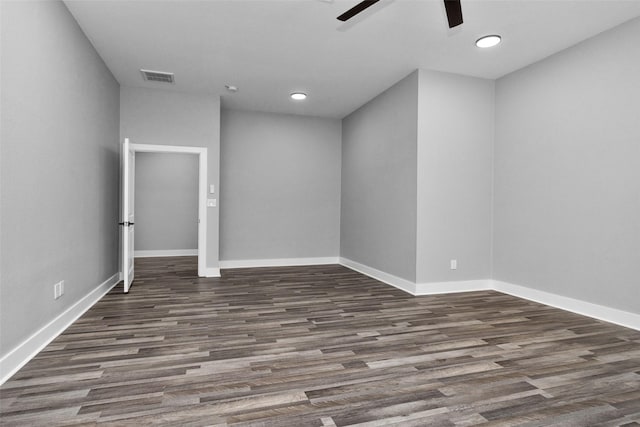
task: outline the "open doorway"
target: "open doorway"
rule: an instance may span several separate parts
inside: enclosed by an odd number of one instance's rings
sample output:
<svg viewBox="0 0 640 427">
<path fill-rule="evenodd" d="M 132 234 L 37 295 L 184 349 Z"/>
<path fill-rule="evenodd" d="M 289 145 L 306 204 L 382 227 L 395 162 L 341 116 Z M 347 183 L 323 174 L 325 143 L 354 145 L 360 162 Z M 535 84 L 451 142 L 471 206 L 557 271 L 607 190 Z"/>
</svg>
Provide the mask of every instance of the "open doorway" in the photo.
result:
<svg viewBox="0 0 640 427">
<path fill-rule="evenodd" d="M 134 258 L 189 256 L 197 257 L 198 187 L 198 158 L 195 154 L 175 153 L 160 153 L 138 152 L 135 157 L 135 237 Z"/>
<path fill-rule="evenodd" d="M 123 167 L 122 180 L 123 184 L 122 241 L 122 266 L 124 285 L 124 291 L 128 292 L 134 278 L 133 262 L 135 251 L 135 187 L 135 153 L 174 154 L 186 154 L 197 155 L 197 240 L 198 276 L 206 277 L 206 246 L 207 224 L 206 200 L 207 160 L 207 149 L 203 147 L 177 146 L 138 144 L 129 143 L 128 139 L 125 139 L 123 154 Z"/>
</svg>

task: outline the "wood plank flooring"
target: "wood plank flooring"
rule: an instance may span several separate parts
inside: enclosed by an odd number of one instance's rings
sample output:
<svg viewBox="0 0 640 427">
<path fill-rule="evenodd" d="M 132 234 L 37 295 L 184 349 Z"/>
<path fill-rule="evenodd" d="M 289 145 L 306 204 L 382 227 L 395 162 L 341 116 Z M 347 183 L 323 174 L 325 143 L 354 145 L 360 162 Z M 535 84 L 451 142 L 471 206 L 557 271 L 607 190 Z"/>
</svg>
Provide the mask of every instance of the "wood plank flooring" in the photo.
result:
<svg viewBox="0 0 640 427">
<path fill-rule="evenodd" d="M 197 278 L 195 257 L 138 259 L 137 279 L 127 296 L 119 285 L 0 388 L 1 425 L 108 425 L 319 426 L 545 426 L 640 426 L 640 332 L 634 331 L 495 292 L 482 292 L 414 297 L 338 265 L 321 266 L 225 270 L 219 279 Z"/>
</svg>

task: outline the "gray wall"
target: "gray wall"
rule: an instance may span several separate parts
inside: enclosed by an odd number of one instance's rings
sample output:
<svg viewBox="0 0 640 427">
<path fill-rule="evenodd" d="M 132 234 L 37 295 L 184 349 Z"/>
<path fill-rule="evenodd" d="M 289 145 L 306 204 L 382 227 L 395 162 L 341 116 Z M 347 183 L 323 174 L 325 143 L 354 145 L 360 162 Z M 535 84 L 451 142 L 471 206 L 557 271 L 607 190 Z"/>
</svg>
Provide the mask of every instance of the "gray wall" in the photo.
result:
<svg viewBox="0 0 640 427">
<path fill-rule="evenodd" d="M 492 149 L 494 133 L 494 81 L 432 71 L 419 70 L 418 140 L 417 261 L 416 282 L 421 283 L 427 282 L 489 279 L 491 274 Z M 456 259 L 458 264 L 457 270 L 450 270 L 450 259 Z"/>
<path fill-rule="evenodd" d="M 341 120 L 277 114 L 223 110 L 221 118 L 221 177 L 220 198 L 221 232 L 220 236 L 221 260 L 231 260 L 319 257 L 337 257 L 339 253 L 341 140 Z"/>
<path fill-rule="evenodd" d="M 0 197 L 1 203 L 0 356 L 4 355 L 86 295 L 118 271 L 119 93 L 118 84 L 61 2 L 3 2 L 1 13 L 1 102 L 2 120 L 0 157 L 1 169 Z M 58 300 L 53 299 L 53 284 L 65 279 L 65 294 Z"/>
<path fill-rule="evenodd" d="M 416 246 L 417 140 L 418 72 L 414 72 L 348 116 L 343 121 L 341 225 L 340 256 L 414 282 L 416 275 Z"/>
<path fill-rule="evenodd" d="M 494 278 L 500 280 L 637 313 L 640 313 L 640 46 L 640 18 L 496 81 L 496 98 Z"/>
<path fill-rule="evenodd" d="M 208 184 L 214 184 L 218 189 L 219 179 L 220 129 L 220 102 L 218 96 L 181 93 L 140 88 L 121 87 L 120 96 L 120 134 L 122 138 L 129 137 L 133 143 L 146 144 L 207 147 L 208 151 Z M 217 208 L 207 208 L 207 258 L 206 263 L 208 268 L 218 268 L 218 234 L 219 212 Z"/>
<path fill-rule="evenodd" d="M 198 213 L 198 156 L 190 154 L 150 153 L 138 152 L 135 157 L 135 250 L 176 250 L 197 249 Z"/>
</svg>

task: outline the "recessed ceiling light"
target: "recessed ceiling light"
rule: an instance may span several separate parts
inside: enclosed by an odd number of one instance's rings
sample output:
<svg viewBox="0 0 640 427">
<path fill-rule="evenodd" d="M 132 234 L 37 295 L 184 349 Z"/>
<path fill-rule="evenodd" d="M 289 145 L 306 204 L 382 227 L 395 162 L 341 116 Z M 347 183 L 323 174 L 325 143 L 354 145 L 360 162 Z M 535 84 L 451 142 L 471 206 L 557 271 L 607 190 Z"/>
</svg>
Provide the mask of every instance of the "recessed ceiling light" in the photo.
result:
<svg viewBox="0 0 640 427">
<path fill-rule="evenodd" d="M 500 43 L 502 38 L 498 35 L 488 35 L 483 37 L 482 37 L 476 41 L 476 46 L 482 48 L 487 48 L 492 47 Z"/>
<path fill-rule="evenodd" d="M 295 93 L 291 93 L 290 96 L 293 100 L 303 100 L 307 98 L 307 96 L 305 93 L 299 92 L 293 92 Z"/>
</svg>

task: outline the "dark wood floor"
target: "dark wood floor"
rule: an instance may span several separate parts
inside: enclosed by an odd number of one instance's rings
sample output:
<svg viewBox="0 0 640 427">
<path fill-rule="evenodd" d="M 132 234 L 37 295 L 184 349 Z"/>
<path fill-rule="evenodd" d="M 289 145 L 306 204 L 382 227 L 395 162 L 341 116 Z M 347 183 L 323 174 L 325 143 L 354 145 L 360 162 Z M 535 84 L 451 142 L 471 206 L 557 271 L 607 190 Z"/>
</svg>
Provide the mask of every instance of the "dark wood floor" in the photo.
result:
<svg viewBox="0 0 640 427">
<path fill-rule="evenodd" d="M 142 259 L 137 262 L 137 280 L 127 296 L 119 285 L 0 388 L 3 425 L 137 424 L 294 426 L 399 425 L 405 426 L 542 425 L 593 426 L 640 425 L 640 333 L 495 292 L 484 292 L 414 297 L 340 266 L 326 266 L 225 270 L 221 279 L 197 279 L 194 257 Z"/>
</svg>

